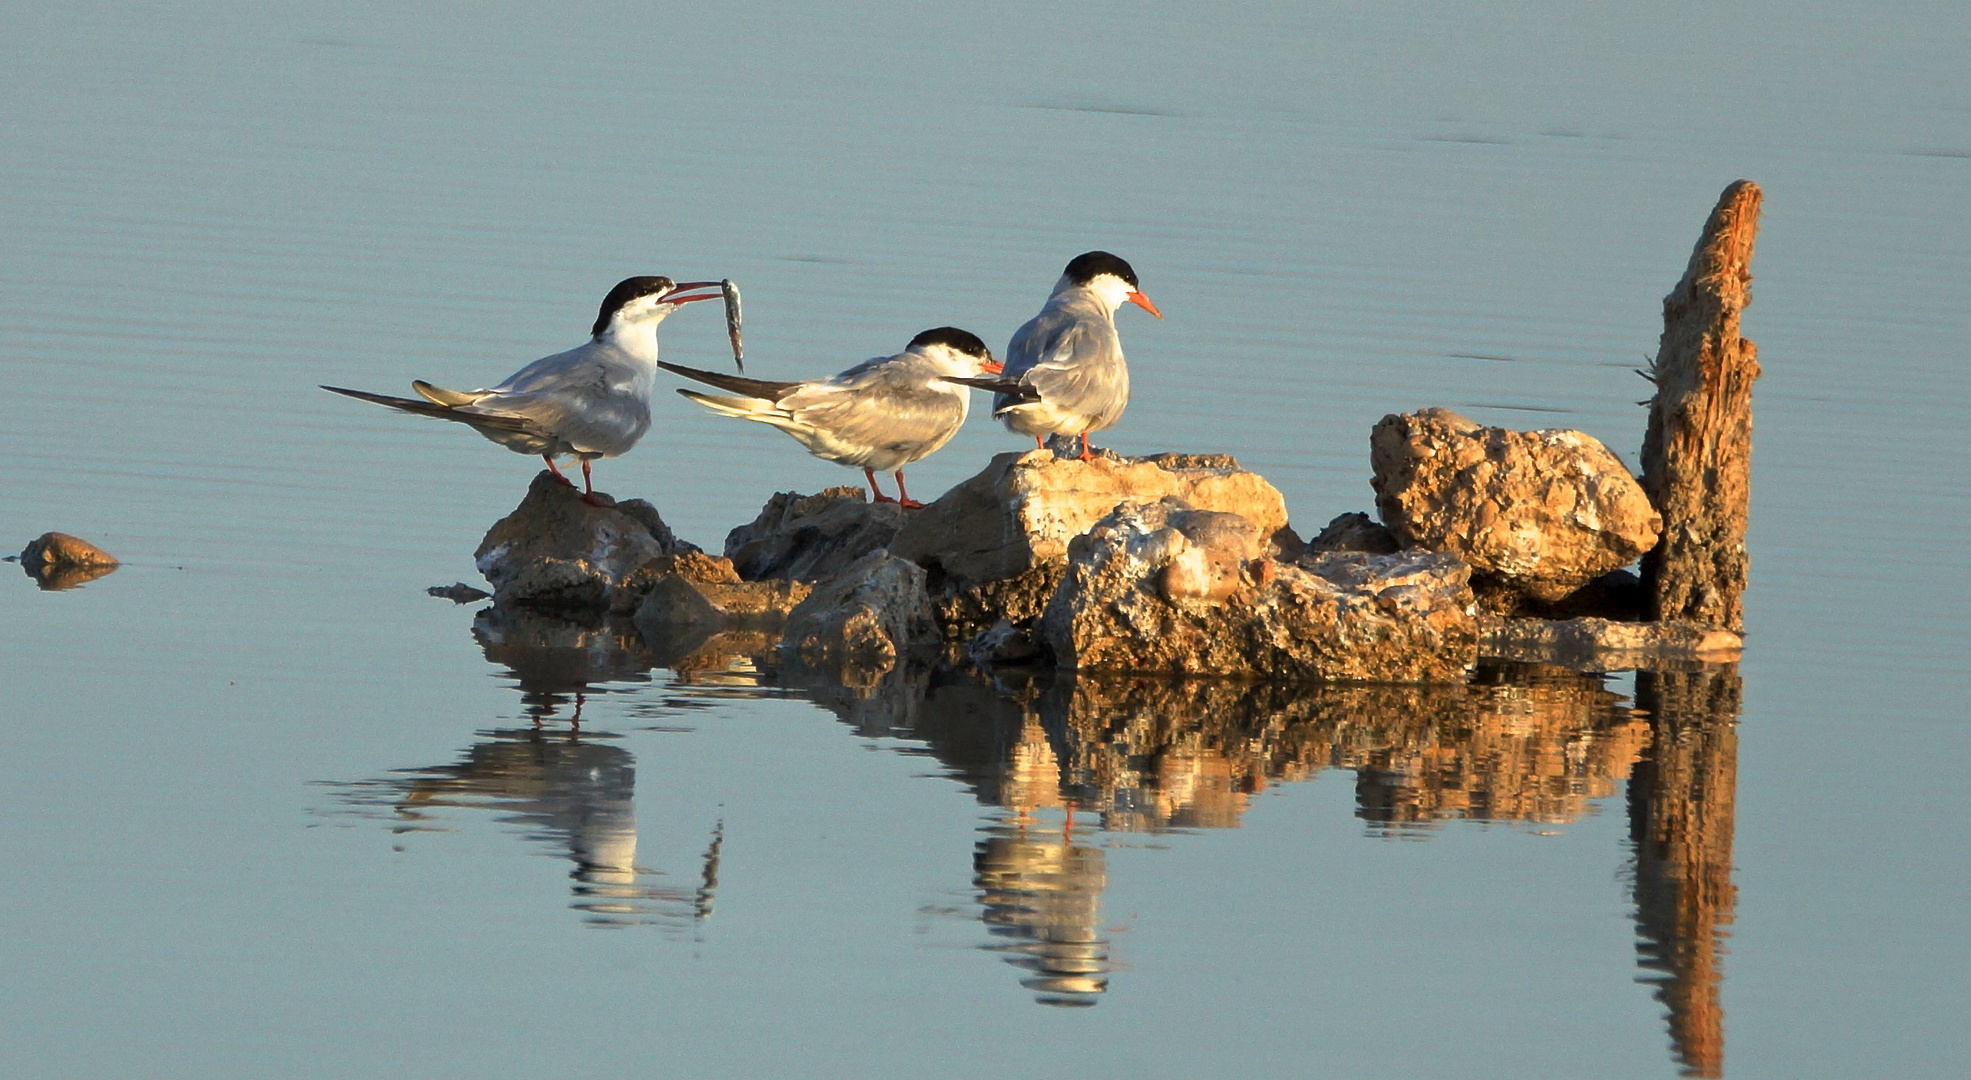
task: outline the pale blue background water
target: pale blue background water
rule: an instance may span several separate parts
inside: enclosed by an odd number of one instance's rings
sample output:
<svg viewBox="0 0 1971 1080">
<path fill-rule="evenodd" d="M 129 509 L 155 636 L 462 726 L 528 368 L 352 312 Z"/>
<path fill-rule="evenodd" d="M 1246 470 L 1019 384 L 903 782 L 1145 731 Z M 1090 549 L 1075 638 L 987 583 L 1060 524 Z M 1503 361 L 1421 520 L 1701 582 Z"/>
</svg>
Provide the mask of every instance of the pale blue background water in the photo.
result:
<svg viewBox="0 0 1971 1080">
<path fill-rule="evenodd" d="M 130 565 L 79 592 L 0 588 L 0 1056 L 18 1076 L 677 1075 L 1241 1075 L 1656 1076 L 1674 1074 L 1659 1007 L 1636 977 L 1621 799 L 1554 831 L 1455 822 L 1412 844 L 1369 836 L 1344 770 L 1262 796 L 1239 827 L 1110 846 L 1103 909 L 1125 967 L 1094 1010 L 1041 1009 L 982 943 L 970 857 L 986 812 L 907 741 L 863 739 L 803 700 L 712 700 L 647 681 L 589 698 L 584 720 L 635 758 L 638 859 L 689 893 L 715 822 L 725 829 L 713 919 L 598 933 L 569 910 L 568 854 L 491 812 L 445 811 L 446 833 L 395 834 L 321 785 L 440 765 L 527 715 L 516 689 L 427 585 L 473 579 L 469 553 L 533 470 L 476 438 L 320 394 L 318 381 L 396 391 L 411 377 L 476 386 L 580 340 L 605 289 L 628 273 L 736 278 L 747 290 L 749 370 L 771 378 L 829 372 L 947 322 L 1003 343 L 1074 253 L 1099 245 L 1129 257 L 1167 319 L 1122 314 L 1137 396 L 1109 446 L 1230 451 L 1280 485 L 1303 532 L 1369 503 L 1365 437 L 1381 414 L 1441 403 L 1493 424 L 1582 427 L 1633 460 L 1660 309 L 1719 190 L 1744 175 L 1768 193 L 1745 332 L 1759 344 L 1752 588 L 1737 802 L 1737 917 L 1724 961 L 1728 1076 L 1960 1075 L 1967 1047 L 1966 635 L 1971 294 L 1971 10 L 1951 3 L 1493 4 L 1188 5 L 1003 5 L 928 15 L 914 6 L 7 6 L 0 33 L 0 547 L 58 528 L 95 539 Z M 776 435 L 677 404 L 633 455 L 597 466 L 599 487 L 653 499 L 681 534 L 712 547 L 772 491 L 852 480 Z M 914 493 L 933 495 L 1018 440 L 981 420 L 910 474 Z M 662 333 L 669 359 L 720 366 L 717 313 L 687 308 Z"/>
</svg>

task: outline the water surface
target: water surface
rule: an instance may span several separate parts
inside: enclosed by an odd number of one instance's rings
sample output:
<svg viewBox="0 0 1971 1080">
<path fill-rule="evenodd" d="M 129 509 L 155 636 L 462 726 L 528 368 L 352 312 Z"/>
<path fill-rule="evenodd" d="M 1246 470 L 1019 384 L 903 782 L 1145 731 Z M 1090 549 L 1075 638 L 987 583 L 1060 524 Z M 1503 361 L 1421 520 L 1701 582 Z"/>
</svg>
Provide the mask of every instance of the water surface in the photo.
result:
<svg viewBox="0 0 1971 1080">
<path fill-rule="evenodd" d="M 620 1075 L 1135 1075 L 1376 1076 L 1955 1075 L 1966 1058 L 1967 737 L 1964 609 L 1971 273 L 1971 15 L 1934 3 L 1575 6 L 1502 2 L 1261 8 L 1015 4 L 928 14 L 910 5 L 484 8 L 67 5 L 0 12 L 0 454 L 6 547 L 55 528 L 95 540 L 127 565 L 77 590 L 2 589 L 0 1056 L 25 1076 Z M 1075 252 L 1101 246 L 1130 258 L 1167 319 L 1122 313 L 1136 395 L 1111 447 L 1232 452 L 1280 486 L 1301 532 L 1370 503 L 1366 435 L 1384 413 L 1443 404 L 1487 423 L 1586 429 L 1633 463 L 1661 308 L 1719 191 L 1742 175 L 1767 192 L 1745 333 L 1760 345 L 1748 651 L 1736 671 L 1592 679 L 1500 668 L 1469 688 L 1271 692 L 988 683 L 919 672 L 863 695 L 747 674 L 674 673 L 606 627 L 513 627 L 422 593 L 473 576 L 470 553 L 534 469 L 474 437 L 321 394 L 313 386 L 481 385 L 579 340 L 609 284 L 634 272 L 737 279 L 747 292 L 749 370 L 771 379 L 833 371 L 949 322 L 1003 343 Z M 652 500 L 681 535 L 714 549 L 772 493 L 853 480 L 772 432 L 675 404 L 634 454 L 597 466 L 599 487 Z M 909 476 L 920 495 L 955 484 L 1017 439 L 980 419 Z M 718 316 L 687 308 L 663 328 L 667 359 L 720 366 Z"/>
</svg>

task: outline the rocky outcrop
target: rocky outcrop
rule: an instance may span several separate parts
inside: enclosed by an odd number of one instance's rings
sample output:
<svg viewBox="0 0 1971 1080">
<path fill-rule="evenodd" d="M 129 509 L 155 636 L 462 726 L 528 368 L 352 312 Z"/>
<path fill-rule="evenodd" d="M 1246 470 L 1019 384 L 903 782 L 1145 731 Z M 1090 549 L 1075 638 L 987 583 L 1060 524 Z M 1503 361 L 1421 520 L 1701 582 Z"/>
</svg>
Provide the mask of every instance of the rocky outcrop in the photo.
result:
<svg viewBox="0 0 1971 1080">
<path fill-rule="evenodd" d="M 870 552 L 885 549 L 912 513 L 897 503 L 872 504 L 859 487 L 839 486 L 808 496 L 792 492 L 777 493 L 766 503 L 755 520 L 728 533 L 724 553 L 744 580 L 779 579 L 811 582 L 841 571 Z"/>
<path fill-rule="evenodd" d="M 580 493 L 543 471 L 536 477 L 519 507 L 489 530 L 475 554 L 476 566 L 491 584 L 499 603 L 634 612 L 652 578 L 635 574 L 644 563 L 697 548 L 676 538 L 651 504 L 637 499 L 598 507 L 584 502 Z"/>
<path fill-rule="evenodd" d="M 914 515 L 889 545 L 892 553 L 926 567 L 939 602 L 939 615 L 948 637 L 966 637 L 1001 618 L 1018 623 L 1036 618 L 1047 603 L 1066 568 L 1069 543 L 1125 501 L 1150 502 L 1174 496 L 1196 510 L 1236 513 L 1252 524 L 1263 541 L 1286 529 L 1287 517 L 1282 495 L 1261 477 L 1243 469 L 1228 455 L 1165 454 L 1126 459 L 1104 454 L 1091 461 L 1063 460 L 1048 450 L 1001 454 L 984 470 Z"/>
<path fill-rule="evenodd" d="M 69 534 L 50 531 L 29 542 L 19 556 L 23 568 L 43 590 L 52 591 L 74 588 L 112 572 L 120 565 L 118 560 L 102 549 L 87 541 Z"/>
<path fill-rule="evenodd" d="M 1494 578 L 1537 601 L 1556 602 L 1595 577 L 1632 563 L 1655 545 L 1662 522 L 1634 477 L 1600 442 L 1580 432 L 1560 429 L 1530 432 L 1484 427 L 1447 410 L 1435 408 L 1383 418 L 1371 435 L 1372 480 L 1381 517 L 1399 544 L 1458 555 L 1480 576 Z"/>
<path fill-rule="evenodd" d="M 780 646 L 783 658 L 809 669 L 838 672 L 845 685 L 870 686 L 895 667 L 914 647 L 934 642 L 936 631 L 923 568 L 881 551 L 870 553 L 838 573 L 815 584 L 810 594 L 788 615 Z"/>
<path fill-rule="evenodd" d="M 1155 503 L 1124 503 L 1070 545 L 1066 574 L 1039 622 L 1036 635 L 1063 669 L 1313 680 L 1450 681 L 1462 678 L 1477 655 L 1467 567 L 1454 557 L 1417 551 L 1378 556 L 1359 553 L 1316 554 L 1294 564 L 1269 558 L 1268 529 L 1234 515 L 1199 510 L 1167 497 Z"/>
</svg>

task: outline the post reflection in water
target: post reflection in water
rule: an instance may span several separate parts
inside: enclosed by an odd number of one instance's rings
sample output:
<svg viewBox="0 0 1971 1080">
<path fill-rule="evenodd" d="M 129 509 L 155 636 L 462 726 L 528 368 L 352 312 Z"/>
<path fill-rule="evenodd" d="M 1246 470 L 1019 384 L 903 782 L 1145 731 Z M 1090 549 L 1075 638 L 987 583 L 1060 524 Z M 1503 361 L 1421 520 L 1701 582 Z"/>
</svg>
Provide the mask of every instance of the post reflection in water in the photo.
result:
<svg viewBox="0 0 1971 1080">
<path fill-rule="evenodd" d="M 1640 960 L 1668 1011 L 1673 1054 L 1692 1076 L 1722 1075 L 1719 934 L 1732 912 L 1731 851 L 1738 679 L 1733 668 L 1638 674 L 1638 709 L 1608 689 L 1601 676 L 1536 665 L 1485 665 L 1469 684 L 1449 686 L 1344 685 L 1311 687 L 1068 675 L 986 683 L 957 674 L 894 673 L 873 691 L 815 685 L 805 690 L 863 735 L 917 739 L 985 804 L 999 809 L 974 849 L 974 882 L 995 949 L 1029 974 L 1021 983 L 1048 1004 L 1094 1004 L 1116 970 L 1099 911 L 1107 876 L 1103 846 L 1087 830 L 1152 833 L 1234 827 L 1266 786 L 1309 779 L 1326 767 L 1355 772 L 1357 813 L 1373 836 L 1425 838 L 1451 818 L 1548 826 L 1577 819 L 1629 786 Z"/>
<path fill-rule="evenodd" d="M 650 666 L 636 631 L 625 623 L 585 623 L 493 606 L 476 614 L 472 631 L 490 661 L 506 668 L 515 680 L 530 727 L 484 731 L 455 763 L 398 770 L 399 776 L 344 785 L 347 800 L 361 805 L 390 807 L 399 833 L 447 831 L 437 810 L 455 808 L 494 810 L 504 822 L 525 826 L 527 838 L 564 849 L 572 863 L 572 905 L 590 926 L 612 927 L 653 924 L 679 929 L 711 915 L 723 826 L 713 826 L 696 887 L 664 885 L 662 873 L 638 866 L 634 758 L 608 734 L 582 730 L 582 711 L 597 682 L 647 681 Z"/>
<path fill-rule="evenodd" d="M 1741 710 L 1742 683 L 1735 664 L 1704 671 L 1637 673 L 1637 701 L 1653 717 L 1654 745 L 1630 789 L 1631 837 L 1635 847 L 1635 896 L 1639 962 L 1667 1011 L 1672 1049 L 1686 1076 L 1723 1077 L 1724 1042 L 1720 959 L 1734 914 L 1736 889 L 1732 880 L 1736 778 L 1736 722 Z"/>
</svg>

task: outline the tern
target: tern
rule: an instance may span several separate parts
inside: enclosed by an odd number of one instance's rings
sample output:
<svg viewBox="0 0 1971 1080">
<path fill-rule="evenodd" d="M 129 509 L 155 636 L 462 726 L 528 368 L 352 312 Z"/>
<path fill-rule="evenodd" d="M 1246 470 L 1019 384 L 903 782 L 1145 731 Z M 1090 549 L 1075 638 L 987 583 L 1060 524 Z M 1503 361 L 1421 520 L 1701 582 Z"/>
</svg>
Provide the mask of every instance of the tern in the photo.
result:
<svg viewBox="0 0 1971 1080">
<path fill-rule="evenodd" d="M 541 456 L 557 481 L 573 486 L 555 465 L 556 457 L 573 456 L 580 460 L 584 481 L 584 501 L 596 505 L 590 472 L 593 458 L 624 455 L 647 432 L 651 420 L 649 401 L 658 361 L 657 327 L 672 311 L 687 303 L 726 296 L 718 281 L 678 283 L 664 276 L 637 276 L 620 281 L 603 299 L 589 341 L 571 350 L 537 359 L 492 388 L 456 392 L 414 379 L 411 385 L 420 398 L 408 399 L 331 386 L 322 389 L 412 413 L 460 422 L 516 453 Z M 702 288 L 713 292 L 686 295 Z"/>
<path fill-rule="evenodd" d="M 1113 316 L 1124 302 L 1134 303 L 1159 319 L 1163 316 L 1140 288 L 1137 275 L 1126 261 L 1105 251 L 1090 251 L 1071 259 L 1039 314 L 1018 329 L 1009 343 L 1002 378 L 969 380 L 966 384 L 995 392 L 993 415 L 1013 431 L 1035 437 L 1037 446 L 1044 448 L 1046 435 L 1061 434 L 1080 437 L 1082 461 L 1091 458 L 1087 434 L 1113 426 L 1126 408 L 1129 392 L 1128 373 Z"/>
<path fill-rule="evenodd" d="M 680 388 L 679 393 L 719 413 L 768 424 L 786 432 L 816 457 L 864 471 L 876 503 L 895 502 L 912 509 L 923 505 L 906 495 L 902 467 L 934 452 L 951 439 L 968 417 L 970 392 L 955 381 L 1003 371 L 981 338 L 959 328 L 941 327 L 918 333 L 901 354 L 870 359 L 823 381 L 772 382 L 660 363 L 663 369 L 741 396 L 728 398 Z M 880 491 L 875 471 L 893 471 L 900 498 L 890 499 Z"/>
</svg>

